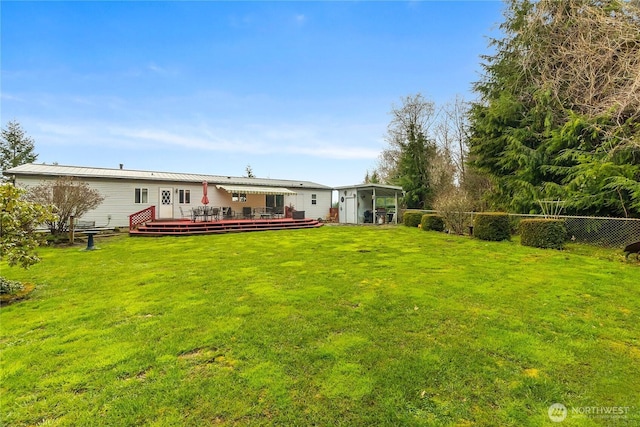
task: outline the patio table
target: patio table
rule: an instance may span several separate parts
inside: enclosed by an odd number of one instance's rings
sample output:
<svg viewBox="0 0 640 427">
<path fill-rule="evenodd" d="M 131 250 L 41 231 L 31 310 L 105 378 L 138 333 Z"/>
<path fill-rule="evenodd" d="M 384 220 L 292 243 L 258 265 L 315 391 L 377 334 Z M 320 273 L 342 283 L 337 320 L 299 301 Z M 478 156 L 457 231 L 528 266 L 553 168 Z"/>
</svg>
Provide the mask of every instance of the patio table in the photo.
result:
<svg viewBox="0 0 640 427">
<path fill-rule="evenodd" d="M 260 219 L 271 218 L 273 217 L 272 208 L 266 207 L 260 207 L 254 209 L 254 215 L 259 217 Z"/>
<path fill-rule="evenodd" d="M 220 219 L 220 213 L 221 209 L 217 207 L 202 206 L 204 207 L 198 207 L 193 209 L 192 214 L 192 221 L 195 222 L 200 218 L 202 218 L 201 220 L 205 222 L 210 220 L 216 220 Z"/>
</svg>

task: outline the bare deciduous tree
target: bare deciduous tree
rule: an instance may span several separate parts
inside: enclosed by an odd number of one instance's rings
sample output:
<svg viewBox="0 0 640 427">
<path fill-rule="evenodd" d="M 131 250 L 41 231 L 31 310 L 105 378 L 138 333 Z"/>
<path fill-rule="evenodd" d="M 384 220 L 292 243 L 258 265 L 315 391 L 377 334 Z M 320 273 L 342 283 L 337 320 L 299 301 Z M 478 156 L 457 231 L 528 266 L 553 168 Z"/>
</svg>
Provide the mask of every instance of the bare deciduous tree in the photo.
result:
<svg viewBox="0 0 640 427">
<path fill-rule="evenodd" d="M 529 14 L 521 37 L 533 46 L 525 51 L 521 58 L 522 70 L 529 71 L 529 78 L 537 87 L 546 88 L 559 104 L 572 111 L 590 117 L 596 117 L 605 114 L 613 118 L 615 124 L 620 125 L 631 120 L 636 122 L 640 120 L 640 6 L 638 1 L 602 2 L 579 0 L 541 0 Z"/>
<path fill-rule="evenodd" d="M 27 190 L 26 199 L 31 202 L 46 206 L 54 206 L 57 217 L 55 220 L 46 222 L 51 232 L 55 234 L 67 231 L 70 217 L 80 218 L 88 212 L 96 208 L 103 202 L 104 198 L 97 190 L 93 189 L 85 182 L 79 181 L 72 177 L 61 177 L 53 181 L 43 182 L 36 186 L 31 187 Z"/>
<path fill-rule="evenodd" d="M 439 120 L 434 132 L 436 141 L 440 149 L 449 153 L 449 158 L 455 168 L 455 181 L 460 185 L 464 182 L 465 178 L 466 168 L 465 164 L 468 153 L 468 114 L 469 104 L 461 97 L 456 95 L 456 98 L 442 107 L 439 116 Z"/>
</svg>

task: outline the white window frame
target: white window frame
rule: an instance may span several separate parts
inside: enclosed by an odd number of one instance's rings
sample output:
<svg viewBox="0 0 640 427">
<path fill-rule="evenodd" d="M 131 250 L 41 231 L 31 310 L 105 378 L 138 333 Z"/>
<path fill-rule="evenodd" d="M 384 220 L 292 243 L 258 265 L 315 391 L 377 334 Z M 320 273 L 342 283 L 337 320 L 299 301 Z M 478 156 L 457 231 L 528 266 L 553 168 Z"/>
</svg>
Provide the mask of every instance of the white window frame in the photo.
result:
<svg viewBox="0 0 640 427">
<path fill-rule="evenodd" d="M 134 193 L 134 203 L 137 204 L 148 204 L 148 198 L 149 192 L 148 188 L 135 188 Z"/>
<path fill-rule="evenodd" d="M 179 203 L 182 204 L 189 204 L 191 203 L 190 196 L 190 189 L 180 189 L 179 192 Z"/>
<path fill-rule="evenodd" d="M 246 193 L 232 193 L 232 202 L 237 202 L 246 203 L 247 201 L 247 197 Z"/>
</svg>

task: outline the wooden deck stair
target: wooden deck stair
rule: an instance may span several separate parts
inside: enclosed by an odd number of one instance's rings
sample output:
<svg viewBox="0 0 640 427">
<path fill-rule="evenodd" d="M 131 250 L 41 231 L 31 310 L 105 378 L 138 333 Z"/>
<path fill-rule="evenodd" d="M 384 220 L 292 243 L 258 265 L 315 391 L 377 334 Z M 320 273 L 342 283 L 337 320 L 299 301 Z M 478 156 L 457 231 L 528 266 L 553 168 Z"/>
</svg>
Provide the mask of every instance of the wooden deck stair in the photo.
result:
<svg viewBox="0 0 640 427">
<path fill-rule="evenodd" d="M 151 221 L 137 227 L 137 229 L 131 229 L 128 233 L 132 236 L 149 236 L 182 235 L 214 234 L 218 233 L 241 232 L 274 230 L 295 229 L 314 228 L 322 226 L 322 223 L 313 219 L 302 219 L 302 220 L 286 218 L 280 219 L 259 219 L 247 220 L 243 219 L 194 222 L 189 220 L 161 221 Z"/>
</svg>

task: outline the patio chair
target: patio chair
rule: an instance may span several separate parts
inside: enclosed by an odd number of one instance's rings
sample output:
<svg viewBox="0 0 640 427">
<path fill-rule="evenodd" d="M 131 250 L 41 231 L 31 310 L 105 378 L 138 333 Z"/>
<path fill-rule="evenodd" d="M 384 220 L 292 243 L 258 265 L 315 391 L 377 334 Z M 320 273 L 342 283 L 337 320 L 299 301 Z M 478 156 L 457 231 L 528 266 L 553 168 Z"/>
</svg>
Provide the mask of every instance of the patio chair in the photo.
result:
<svg viewBox="0 0 640 427">
<path fill-rule="evenodd" d="M 278 207 L 274 207 L 272 213 L 273 211 L 273 216 L 277 218 L 280 218 L 284 216 L 284 207 L 282 206 Z"/>
<path fill-rule="evenodd" d="M 372 223 L 373 221 L 373 212 L 370 210 L 366 210 L 364 213 L 364 223 Z"/>
<path fill-rule="evenodd" d="M 232 207 L 222 207 L 222 217 L 225 219 L 229 219 L 233 218 L 234 214 L 231 208 Z"/>
<path fill-rule="evenodd" d="M 185 213 L 182 207 L 179 207 L 180 212 L 181 214 L 181 218 L 191 218 L 191 212 Z"/>
<path fill-rule="evenodd" d="M 253 217 L 252 208 L 250 207 L 243 207 L 242 210 L 242 214 L 244 219 L 252 219 Z"/>
<path fill-rule="evenodd" d="M 195 222 L 199 216 L 204 216 L 204 209 L 200 207 L 195 207 L 197 208 L 193 208 L 191 212 L 192 213 L 191 217 L 193 222 Z"/>
</svg>

